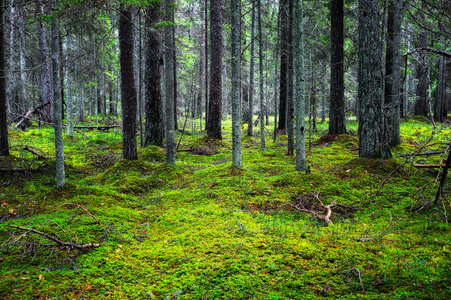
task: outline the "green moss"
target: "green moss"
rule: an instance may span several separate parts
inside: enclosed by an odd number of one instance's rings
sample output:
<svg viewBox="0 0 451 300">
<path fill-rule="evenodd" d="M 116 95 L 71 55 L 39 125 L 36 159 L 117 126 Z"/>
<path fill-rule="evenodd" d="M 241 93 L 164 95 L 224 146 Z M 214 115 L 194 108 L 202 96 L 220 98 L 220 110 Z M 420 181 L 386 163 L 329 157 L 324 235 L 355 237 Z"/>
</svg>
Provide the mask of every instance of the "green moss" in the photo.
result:
<svg viewBox="0 0 451 300">
<path fill-rule="evenodd" d="M 443 212 L 450 213 L 447 205 L 412 215 L 409 208 L 429 199 L 435 190 L 427 182 L 436 178 L 407 165 L 397 168 L 405 159 L 376 160 L 359 158 L 357 137 L 342 135 L 327 143 L 313 142 L 306 156 L 311 174 L 295 171 L 295 157 L 286 155 L 286 135 L 267 140 L 267 152 L 261 155 L 259 147 L 259 128 L 255 128 L 255 137 L 242 137 L 243 168 L 233 168 L 231 160 L 231 127 L 228 119 L 223 128 L 224 141 L 217 141 L 194 135 L 183 135 L 180 149 L 215 149 L 208 155 L 196 155 L 190 151 L 178 152 L 176 166 L 165 164 L 164 149 L 153 146 L 138 149 L 139 160 L 131 161 L 121 159 L 121 135 L 117 132 L 104 133 L 95 131 L 64 140 L 68 181 L 65 189 L 55 190 L 54 171 L 24 175 L 17 174 L 0 177 L 0 253 L 0 298 L 11 299 L 53 298 L 58 299 L 86 298 L 133 299 L 245 299 L 306 299 L 325 298 L 366 299 L 446 299 L 450 297 L 449 260 L 451 240 Z M 98 242 L 102 246 L 88 252 L 59 248 L 52 253 L 48 247 L 35 253 L 10 243 L 21 236 L 7 225 L 30 227 L 79 243 Z M 325 205 L 335 202 L 360 209 L 347 215 L 336 211 L 332 214 L 333 224 L 328 226 L 311 215 L 287 208 L 287 201 L 293 202 L 294 197 L 313 198 L 315 192 Z M 431 124 L 411 122 L 402 124 L 402 144 L 392 149 L 394 154 L 411 153 L 429 139 Z M 51 139 L 53 128 L 11 131 L 10 138 L 14 145 L 27 144 L 42 150 L 51 157 L 54 151 Z M 34 159 L 19 148 L 12 148 L 12 157 L 0 157 L 1 167 L 27 166 Z M 432 143 L 450 140 L 450 128 L 439 125 Z M 318 132 L 312 132 L 312 141 L 320 141 L 327 130 L 327 123 L 318 123 Z M 101 227 L 83 210 L 67 203 L 79 204 L 102 222 Z M 357 131 L 357 122 L 348 122 L 349 131 Z M 431 156 L 422 160 L 432 161 L 438 157 Z M 362 278 L 350 271 L 358 269 Z M 52 169 L 54 165 L 51 159 L 47 166 Z M 447 198 L 451 191 L 445 188 Z"/>
</svg>

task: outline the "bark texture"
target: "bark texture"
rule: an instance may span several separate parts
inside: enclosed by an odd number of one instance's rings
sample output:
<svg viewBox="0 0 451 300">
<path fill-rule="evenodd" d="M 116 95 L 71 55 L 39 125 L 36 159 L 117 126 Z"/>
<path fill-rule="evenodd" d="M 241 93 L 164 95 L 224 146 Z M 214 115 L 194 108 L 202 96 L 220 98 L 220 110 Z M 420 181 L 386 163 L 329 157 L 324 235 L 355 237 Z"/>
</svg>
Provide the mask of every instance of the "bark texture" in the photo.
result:
<svg viewBox="0 0 451 300">
<path fill-rule="evenodd" d="M 392 116 L 390 124 L 390 135 L 391 133 L 390 146 L 396 146 L 401 144 L 400 125 L 400 112 L 402 104 L 401 79 L 401 32 L 402 18 L 403 0 L 393 0 L 393 28 L 392 51 L 393 55 L 392 60 L 392 67 L 391 90 L 392 93 L 391 98 L 391 106 Z M 391 21 L 389 16 L 389 23 Z"/>
<path fill-rule="evenodd" d="M 278 130 L 281 131 L 286 129 L 286 111 L 287 105 L 287 79 L 288 47 L 288 0 L 281 0 L 280 10 L 279 19 L 280 17 L 281 38 L 280 47 L 281 51 L 280 66 L 280 89 L 279 102 L 279 117 Z"/>
<path fill-rule="evenodd" d="M 286 114 L 287 122 L 287 134 L 288 138 L 287 145 L 287 155 L 294 155 L 294 92 L 294 66 L 293 43 L 293 28 L 294 0 L 288 0 L 289 2 L 288 35 L 288 45 L 287 49 L 288 53 L 287 70 L 287 82 L 286 86 L 287 90 L 287 116 Z"/>
<path fill-rule="evenodd" d="M 173 53 L 174 45 L 172 24 L 169 24 L 173 18 L 173 1 L 169 0 L 165 0 L 165 19 L 168 23 L 165 28 L 165 83 L 166 103 L 165 107 L 166 115 L 166 162 L 170 164 L 175 164 L 175 151 L 176 153 L 174 122 L 174 74 Z"/>
<path fill-rule="evenodd" d="M 136 122 L 137 112 L 137 94 L 135 84 L 133 65 L 133 34 L 132 11 L 131 7 L 121 4 L 119 15 L 119 37 L 120 57 L 121 79 L 122 120 L 122 135 L 123 149 L 122 154 L 124 159 L 133 160 L 137 159 L 137 145 L 136 136 L 137 126 Z"/>
<path fill-rule="evenodd" d="M 435 121 L 442 122 L 443 122 L 443 118 L 445 115 L 445 104 L 446 82 L 446 70 L 445 59 L 443 55 L 441 55 L 439 61 L 439 70 L 437 86 L 436 97 L 434 116 Z"/>
<path fill-rule="evenodd" d="M 146 121 L 145 126 L 145 145 L 152 144 L 159 146 L 163 146 L 164 132 L 163 112 L 161 94 L 161 89 L 160 80 L 161 82 L 160 67 L 161 52 L 160 41 L 160 35 L 154 25 L 160 21 L 159 13 L 160 7 L 157 1 L 154 5 L 146 8 L 146 25 L 147 29 L 146 34 L 146 46 L 145 57 L 146 61 L 145 76 L 145 117 Z"/>
<path fill-rule="evenodd" d="M 306 169 L 305 140 L 305 112 L 304 89 L 304 47 L 303 24 L 303 9 L 302 0 L 295 0 L 295 23 L 294 27 L 295 31 L 295 44 L 294 44 L 296 56 L 296 63 L 295 67 L 296 71 L 296 170 L 301 171 L 307 170 Z"/>
<path fill-rule="evenodd" d="M 260 82 L 260 120 L 261 142 L 261 151 L 263 154 L 266 150 L 265 141 L 265 134 L 264 115 L 265 111 L 264 104 L 264 87 L 263 64 L 263 35 L 262 28 L 261 5 L 261 0 L 257 0 L 258 12 L 258 23 L 259 45 L 259 60 Z"/>
<path fill-rule="evenodd" d="M 51 22 L 51 30 L 52 40 L 51 44 L 52 62 L 52 70 L 53 74 L 52 77 L 53 81 L 52 88 L 54 104 L 53 105 L 53 113 L 55 137 L 56 172 L 56 188 L 63 188 L 65 184 L 64 154 L 63 151 L 62 122 L 62 102 L 60 74 L 60 48 L 58 39 L 59 33 L 59 29 L 57 21 L 55 17 L 52 17 Z M 52 3 L 55 8 L 57 5 L 57 0 L 53 0 Z"/>
<path fill-rule="evenodd" d="M 416 89 L 416 101 L 414 107 L 414 114 L 416 115 L 428 117 L 427 98 L 427 73 L 425 51 L 421 49 L 419 56 L 416 75 L 418 82 Z M 423 48 L 427 48 L 427 37 L 425 32 L 421 32 L 419 39 L 419 46 Z"/>
<path fill-rule="evenodd" d="M 40 56 L 41 70 L 41 83 L 43 104 L 52 103 L 51 79 L 50 78 L 50 68 L 47 59 L 47 54 L 46 31 L 44 21 L 39 17 L 44 14 L 44 9 L 43 5 L 42 0 L 37 0 L 36 5 L 36 12 L 38 16 L 37 20 L 38 32 L 38 39 Z"/>
<path fill-rule="evenodd" d="M 344 0 L 331 0 L 330 8 L 331 18 L 331 71 L 330 94 L 329 125 L 329 134 L 341 134 L 346 133 L 345 116 L 344 87 L 344 72 L 343 63 L 344 57 L 343 53 L 344 35 L 344 23 L 343 19 L 344 7 Z"/>
<path fill-rule="evenodd" d="M 5 50 L 4 43 L 5 39 L 4 30 L 4 13 L 6 5 L 5 0 L 1 0 L 0 3 L 0 155 L 5 156 L 9 155 L 9 149 L 8 136 L 7 123 L 6 104 L 7 100 L 6 93 L 6 84 L 5 71 L 6 67 L 5 60 Z"/>
<path fill-rule="evenodd" d="M 250 74 L 249 97 L 248 120 L 248 136 L 252 136 L 253 134 L 253 111 L 254 89 L 254 78 L 255 70 L 254 72 L 255 64 L 255 16 L 256 18 L 255 9 L 253 6 L 252 10 L 251 19 L 252 17 L 251 24 L 251 44 L 250 67 Z"/>
<path fill-rule="evenodd" d="M 358 135 L 359 133 L 359 156 L 369 158 L 390 158 L 391 154 L 389 144 L 389 136 L 383 111 L 383 78 L 382 69 L 374 66 L 382 66 L 382 53 L 381 44 L 379 36 L 379 24 L 378 15 L 379 9 L 377 0 L 359 0 L 359 59 L 358 82 L 359 120 Z"/>
<path fill-rule="evenodd" d="M 223 46 L 222 23 L 222 14 L 223 4 L 222 0 L 210 0 L 210 37 L 211 41 L 210 70 L 210 83 L 209 108 L 207 124 L 207 134 L 215 139 L 222 140 L 221 122 L 222 116 L 222 58 Z"/>
<path fill-rule="evenodd" d="M 241 131 L 240 124 L 241 114 L 240 91 L 240 70 L 241 72 L 240 63 L 241 59 L 240 57 L 241 53 L 240 44 L 241 26 L 240 22 L 241 12 L 241 7 L 240 0 L 231 0 L 231 12 L 232 18 L 231 22 L 232 38 L 231 44 L 232 50 L 232 64 L 231 62 L 232 84 L 231 94 L 232 100 L 232 144 L 233 166 L 236 167 L 242 167 L 241 144 Z"/>
</svg>

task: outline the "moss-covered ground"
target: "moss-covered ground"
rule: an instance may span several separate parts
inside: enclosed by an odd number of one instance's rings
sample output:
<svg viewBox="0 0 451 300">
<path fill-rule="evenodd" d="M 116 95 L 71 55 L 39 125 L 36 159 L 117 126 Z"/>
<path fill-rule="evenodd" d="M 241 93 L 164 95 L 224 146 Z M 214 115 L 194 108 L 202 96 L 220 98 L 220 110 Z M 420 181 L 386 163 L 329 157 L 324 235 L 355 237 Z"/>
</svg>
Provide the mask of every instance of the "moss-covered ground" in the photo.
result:
<svg viewBox="0 0 451 300">
<path fill-rule="evenodd" d="M 41 168 L 44 172 L 0 174 L 0 299 L 305 299 L 322 298 L 345 299 L 451 299 L 451 229 L 449 225 L 450 203 L 445 200 L 414 213 L 421 204 L 435 198 L 437 169 L 414 169 L 411 163 L 440 163 L 440 155 L 413 158 L 397 157 L 387 160 L 360 159 L 358 153 L 357 122 L 347 122 L 350 135 L 326 136 L 327 124 L 318 123 L 318 130 L 307 141 L 309 173 L 295 171 L 295 157 L 285 156 L 287 136 L 280 136 L 273 143 L 271 123 L 267 128 L 267 152 L 261 153 L 258 127 L 253 138 L 245 136 L 248 127 L 244 124 L 242 141 L 243 169 L 232 168 L 230 121 L 224 121 L 223 142 L 213 141 L 199 134 L 183 135 L 179 149 L 192 151 L 178 151 L 176 166 L 165 164 L 165 149 L 152 146 L 138 149 L 139 161 L 121 160 L 121 131 L 76 133 L 74 137 L 64 137 L 67 184 L 63 190 L 55 190 L 53 129 L 49 127 L 10 132 L 11 157 L 0 157 L 1 168 Z M 325 205 L 335 202 L 356 209 L 344 214 L 333 213 L 330 225 L 308 214 L 290 209 L 284 204 L 298 198 L 312 198 L 315 192 Z M 429 140 L 433 126 L 419 118 L 402 123 L 402 144 L 392 149 L 394 155 L 413 152 Z M 10 225 L 33 228 L 74 244 L 99 243 L 100 247 L 82 250 L 51 246 L 52 242 L 37 235 L 14 229 Z M 438 125 L 433 138 L 422 152 L 437 150 L 451 138 L 449 126 Z M 24 144 L 51 157 L 46 161 L 23 149 Z M 451 183 L 445 185 L 445 196 L 451 200 Z"/>
</svg>

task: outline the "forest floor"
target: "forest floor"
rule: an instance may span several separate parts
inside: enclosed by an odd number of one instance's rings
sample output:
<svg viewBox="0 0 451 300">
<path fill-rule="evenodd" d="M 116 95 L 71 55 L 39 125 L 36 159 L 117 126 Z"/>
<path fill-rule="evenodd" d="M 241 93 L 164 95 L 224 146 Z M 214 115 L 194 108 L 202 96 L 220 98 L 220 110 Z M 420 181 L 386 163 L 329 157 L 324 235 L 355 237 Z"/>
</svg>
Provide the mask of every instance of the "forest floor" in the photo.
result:
<svg viewBox="0 0 451 300">
<path fill-rule="evenodd" d="M 52 128 L 30 128 L 25 131 L 10 131 L 11 157 L 0 157 L 0 169 L 17 169 L 11 174 L 0 172 L 0 299 L 308 299 L 319 298 L 350 299 L 451 299 L 451 251 L 450 203 L 443 199 L 436 205 L 424 205 L 436 197 L 438 169 L 414 168 L 413 163 L 440 163 L 441 155 L 395 158 L 387 160 L 362 159 L 358 157 L 357 122 L 347 122 L 349 135 L 326 136 L 327 124 L 318 123 L 318 131 L 313 133 L 306 157 L 311 173 L 295 171 L 295 157 L 285 155 L 287 137 L 282 135 L 272 142 L 272 125 L 267 126 L 267 151 L 260 153 L 260 133 L 258 127 L 253 137 L 244 136 L 248 127 L 244 124 L 242 141 L 243 169 L 232 168 L 231 120 L 225 120 L 223 142 L 213 142 L 199 134 L 183 135 L 175 167 L 165 164 L 164 149 L 153 146 L 138 149 L 138 161 L 121 160 L 121 130 L 76 132 L 74 137 L 64 136 L 67 184 L 63 190 L 55 189 L 54 137 Z M 438 125 L 430 141 L 433 126 L 420 117 L 402 123 L 402 145 L 391 149 L 394 155 L 413 152 L 429 142 L 420 152 L 437 151 L 451 140 L 450 125 Z M 314 215 L 322 217 L 332 202 L 331 225 Z M 447 179 L 444 195 L 451 200 L 451 178 Z M 18 169 L 40 169 L 32 174 Z"/>
</svg>

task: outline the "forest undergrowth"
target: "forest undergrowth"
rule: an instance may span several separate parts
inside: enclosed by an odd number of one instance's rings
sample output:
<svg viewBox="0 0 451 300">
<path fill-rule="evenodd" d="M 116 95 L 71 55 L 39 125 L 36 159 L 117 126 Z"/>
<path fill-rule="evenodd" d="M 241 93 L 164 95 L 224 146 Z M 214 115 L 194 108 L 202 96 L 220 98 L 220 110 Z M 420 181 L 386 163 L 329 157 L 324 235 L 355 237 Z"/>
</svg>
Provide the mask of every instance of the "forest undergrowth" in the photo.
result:
<svg viewBox="0 0 451 300">
<path fill-rule="evenodd" d="M 24 131 L 10 131 L 11 157 L 0 157 L 0 286 L 0 299 L 306 299 L 321 298 L 348 299 L 451 299 L 450 219 L 451 179 L 445 184 L 444 197 L 437 204 L 433 203 L 438 186 L 439 168 L 415 168 L 413 164 L 440 164 L 445 154 L 395 157 L 407 153 L 439 151 L 451 140 L 450 126 L 438 124 L 431 140 L 433 125 L 422 119 L 412 119 L 401 124 L 402 144 L 392 149 L 394 158 L 385 161 L 358 158 L 357 122 L 347 122 L 348 135 L 327 136 L 327 123 L 318 123 L 318 128 L 306 142 L 307 157 L 310 173 L 295 171 L 295 157 L 285 155 L 287 138 L 283 135 L 272 141 L 272 125 L 267 126 L 266 153 L 260 152 L 260 131 L 256 129 L 253 137 L 245 136 L 247 125 L 242 126 L 243 169 L 232 168 L 231 125 L 229 119 L 223 122 L 224 141 L 212 141 L 200 134 L 177 134 L 176 142 L 182 137 L 175 167 L 165 163 L 165 149 L 153 146 L 138 149 L 138 161 L 121 160 L 122 143 L 120 130 L 76 132 L 74 137 L 64 136 L 67 184 L 63 190 L 55 189 L 54 137 L 52 127 L 31 128 Z M 332 212 L 329 221 L 323 219 L 329 207 Z"/>
</svg>

